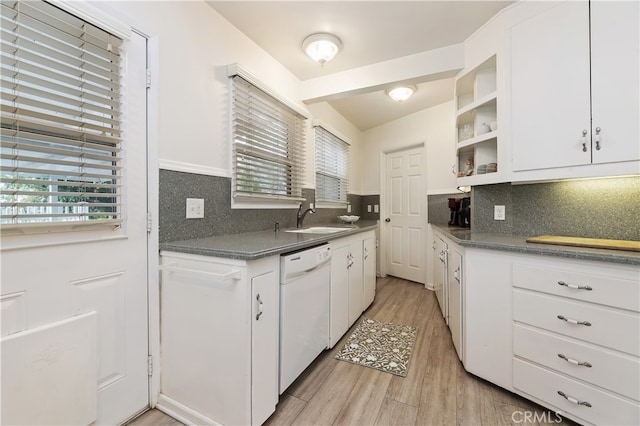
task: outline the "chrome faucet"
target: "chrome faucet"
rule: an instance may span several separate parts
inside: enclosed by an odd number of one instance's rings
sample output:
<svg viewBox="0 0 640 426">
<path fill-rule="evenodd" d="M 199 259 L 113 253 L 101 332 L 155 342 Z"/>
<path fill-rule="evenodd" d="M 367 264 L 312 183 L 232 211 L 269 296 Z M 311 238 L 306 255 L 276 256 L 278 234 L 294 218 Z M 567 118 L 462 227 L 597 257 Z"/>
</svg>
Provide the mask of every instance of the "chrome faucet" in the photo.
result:
<svg viewBox="0 0 640 426">
<path fill-rule="evenodd" d="M 296 224 L 297 228 L 301 228 L 303 223 L 303 221 L 307 213 L 311 213 L 311 214 L 315 213 L 315 210 L 310 208 L 302 212 L 302 208 L 303 204 L 301 203 L 298 210 L 297 215 L 297 222 Z"/>
</svg>

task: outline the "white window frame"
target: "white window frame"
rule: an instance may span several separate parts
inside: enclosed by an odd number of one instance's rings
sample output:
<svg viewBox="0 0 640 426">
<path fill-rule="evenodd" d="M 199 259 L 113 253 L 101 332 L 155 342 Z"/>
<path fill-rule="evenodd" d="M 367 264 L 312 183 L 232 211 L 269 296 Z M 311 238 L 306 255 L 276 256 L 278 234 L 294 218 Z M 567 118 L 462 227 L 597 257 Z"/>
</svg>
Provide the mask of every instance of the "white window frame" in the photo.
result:
<svg viewBox="0 0 640 426">
<path fill-rule="evenodd" d="M 314 119 L 313 123 L 315 146 L 315 180 L 316 192 L 315 199 L 317 208 L 346 208 L 349 203 L 348 199 L 349 189 L 349 179 L 351 171 L 350 146 L 348 139 L 322 121 Z M 319 175 L 329 176 L 339 181 L 339 185 L 344 188 L 344 198 L 323 197 L 319 190 Z M 340 173 L 339 170 L 328 170 L 323 164 L 326 159 L 322 156 L 327 153 L 327 149 L 342 147 L 343 151 L 334 155 L 343 158 L 344 162 L 338 169 L 343 168 L 345 173 Z M 333 141 L 339 145 L 328 146 L 324 146 L 323 142 L 318 136 L 318 129 L 322 129 L 325 134 L 329 135 Z"/>
<path fill-rule="evenodd" d="M 57 90 L 53 84 L 63 87 L 47 73 L 41 74 L 22 65 L 24 61 L 20 59 L 3 65 L 4 71 L 13 70 L 12 78 L 3 79 L 3 92 L 13 93 L 14 99 L 3 101 L 3 154 L 6 167 L 14 172 L 1 172 L 8 184 L 18 178 L 18 187 L 7 186 L 6 191 L 24 191 L 29 186 L 22 187 L 20 182 L 29 174 L 36 176 L 42 169 L 43 176 L 62 177 L 33 200 L 17 198 L 2 204 L 9 215 L 20 214 L 35 209 L 34 213 L 44 215 L 39 222 L 28 221 L 30 216 L 1 224 L 3 234 L 24 234 L 106 228 L 119 229 L 124 219 L 122 205 L 122 179 L 121 172 L 122 158 L 118 154 L 121 139 L 118 132 L 97 133 L 86 129 L 111 122 L 120 124 L 117 128 L 122 129 L 122 120 L 117 118 L 122 108 L 117 105 L 108 107 L 110 113 L 106 114 L 100 98 L 72 85 L 73 78 L 67 78 L 68 89 Z M 27 18 L 26 34 L 41 32 L 47 36 L 28 36 L 27 41 L 35 40 L 35 44 L 22 47 L 66 64 L 65 57 L 83 62 L 83 57 L 115 55 L 112 45 L 118 45 L 129 39 L 131 34 L 131 28 L 85 2 L 51 1 L 42 1 L 51 5 L 40 8 L 38 3 L 30 2 L 28 9 L 33 9 L 37 16 L 46 17 L 51 11 L 57 18 L 43 19 L 39 25 L 37 18 Z M 111 218 L 104 220 L 94 219 L 102 214 L 80 213 L 92 204 L 59 201 L 59 197 L 78 198 L 78 188 L 67 194 L 57 193 L 59 186 L 66 187 L 89 188 L 87 196 L 105 182 L 96 185 L 88 181 L 81 183 L 84 173 L 95 174 L 96 179 L 108 179 L 115 185 L 114 192 L 97 197 L 98 201 L 116 209 Z M 75 44 L 71 35 L 59 37 L 61 26 L 80 24 L 77 28 L 80 32 L 83 20 L 89 32 L 105 34 L 106 38 L 100 37 L 105 55 L 91 45 L 90 35 L 85 47 Z M 23 105 L 34 105 L 45 120 L 32 112 L 25 115 L 20 112 L 30 108 Z M 3 19 L 14 15 L 13 9 L 3 7 Z M 56 126 L 62 129 L 51 133 L 41 133 L 37 128 L 48 129 Z M 18 40 L 18 33 L 6 32 L 7 40 Z M 117 97 L 123 96 L 123 83 L 118 83 Z M 69 218 L 58 216 L 63 211 L 73 211 Z M 116 68 L 118 80 L 123 78 L 122 68 Z M 93 61 L 87 61 L 87 73 L 91 69 Z M 39 180 L 33 180 L 32 186 L 42 186 Z M 71 174 L 66 174 L 64 167 L 70 167 Z M 45 195 L 46 201 L 36 201 Z M 81 93 L 78 98 L 74 99 L 75 93 Z M 74 126 L 74 122 L 87 124 Z M 7 54 L 6 61 L 14 56 Z M 109 94 L 109 103 L 114 102 Z M 23 133 L 25 128 L 32 133 Z M 16 50 L 23 46 L 17 44 Z M 27 99 L 25 104 L 20 99 Z M 105 153 L 110 157 L 108 162 Z M 23 207 L 30 204 L 34 207 Z"/>
<path fill-rule="evenodd" d="M 304 199 L 302 192 L 305 175 L 304 171 L 305 163 L 304 157 L 308 114 L 292 102 L 283 97 L 269 88 L 248 71 L 237 64 L 227 66 L 227 74 L 229 78 L 230 96 L 229 103 L 230 119 L 231 161 L 232 168 L 231 203 L 231 209 L 262 209 L 285 208 L 297 208 Z M 296 131 L 298 136 L 293 142 L 294 146 L 287 145 L 287 150 L 292 150 L 287 160 L 292 168 L 292 193 L 288 195 L 265 194 L 258 192 L 251 192 L 237 191 L 239 184 L 237 169 L 245 165 L 238 157 L 247 153 L 241 151 L 246 147 L 236 143 L 234 112 L 234 79 L 238 77 L 279 103 L 283 109 L 287 109 L 302 120 Z"/>
</svg>

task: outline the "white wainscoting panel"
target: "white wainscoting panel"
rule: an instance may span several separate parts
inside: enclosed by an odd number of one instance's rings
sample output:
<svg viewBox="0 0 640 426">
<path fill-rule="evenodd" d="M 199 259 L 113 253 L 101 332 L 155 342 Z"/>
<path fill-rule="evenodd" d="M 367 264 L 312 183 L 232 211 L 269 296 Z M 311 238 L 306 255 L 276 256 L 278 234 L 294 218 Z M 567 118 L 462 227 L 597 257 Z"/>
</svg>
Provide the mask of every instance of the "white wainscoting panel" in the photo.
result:
<svg viewBox="0 0 640 426">
<path fill-rule="evenodd" d="M 81 315 L 3 337 L 1 341 L 2 362 L 1 367 L 2 378 L 1 391 L 1 416 L 0 423 L 4 425 L 87 425 L 97 420 L 97 316 L 95 312 L 89 312 Z"/>
</svg>

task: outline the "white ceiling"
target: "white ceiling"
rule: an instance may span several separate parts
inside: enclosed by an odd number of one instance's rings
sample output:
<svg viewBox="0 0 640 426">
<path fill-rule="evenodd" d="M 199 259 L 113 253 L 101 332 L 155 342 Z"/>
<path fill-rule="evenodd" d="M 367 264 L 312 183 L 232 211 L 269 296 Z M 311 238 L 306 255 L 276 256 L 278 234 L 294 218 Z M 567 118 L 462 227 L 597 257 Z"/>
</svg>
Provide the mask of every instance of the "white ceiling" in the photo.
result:
<svg viewBox="0 0 640 426">
<path fill-rule="evenodd" d="M 208 4 L 300 79 L 307 80 L 382 62 L 463 42 L 467 38 L 500 10 L 509 5 L 512 1 L 458 1 L 454 0 L 426 1 L 222 1 L 209 0 Z M 453 98 L 453 78 L 418 84 L 418 90 L 408 101 L 399 104 L 392 101 L 380 90 L 370 93 L 349 96 L 328 101 L 334 108 L 362 131 L 449 100 Z M 342 39 L 343 49 L 334 59 L 321 67 L 305 55 L 301 47 L 303 39 L 308 35 L 317 32 L 330 32 Z"/>
</svg>

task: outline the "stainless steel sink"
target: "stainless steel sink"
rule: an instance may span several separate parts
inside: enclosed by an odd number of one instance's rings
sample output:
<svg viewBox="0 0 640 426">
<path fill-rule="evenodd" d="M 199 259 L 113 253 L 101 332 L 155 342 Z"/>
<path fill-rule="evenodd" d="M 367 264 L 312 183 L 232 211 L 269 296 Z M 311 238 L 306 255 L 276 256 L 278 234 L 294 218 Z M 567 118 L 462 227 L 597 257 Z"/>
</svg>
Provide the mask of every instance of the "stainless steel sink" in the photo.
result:
<svg viewBox="0 0 640 426">
<path fill-rule="evenodd" d="M 297 229 L 286 230 L 285 232 L 299 233 L 322 234 L 329 234 L 348 230 L 350 228 L 340 227 L 324 227 L 318 226 L 320 227 L 311 227 L 307 228 Z"/>
</svg>

